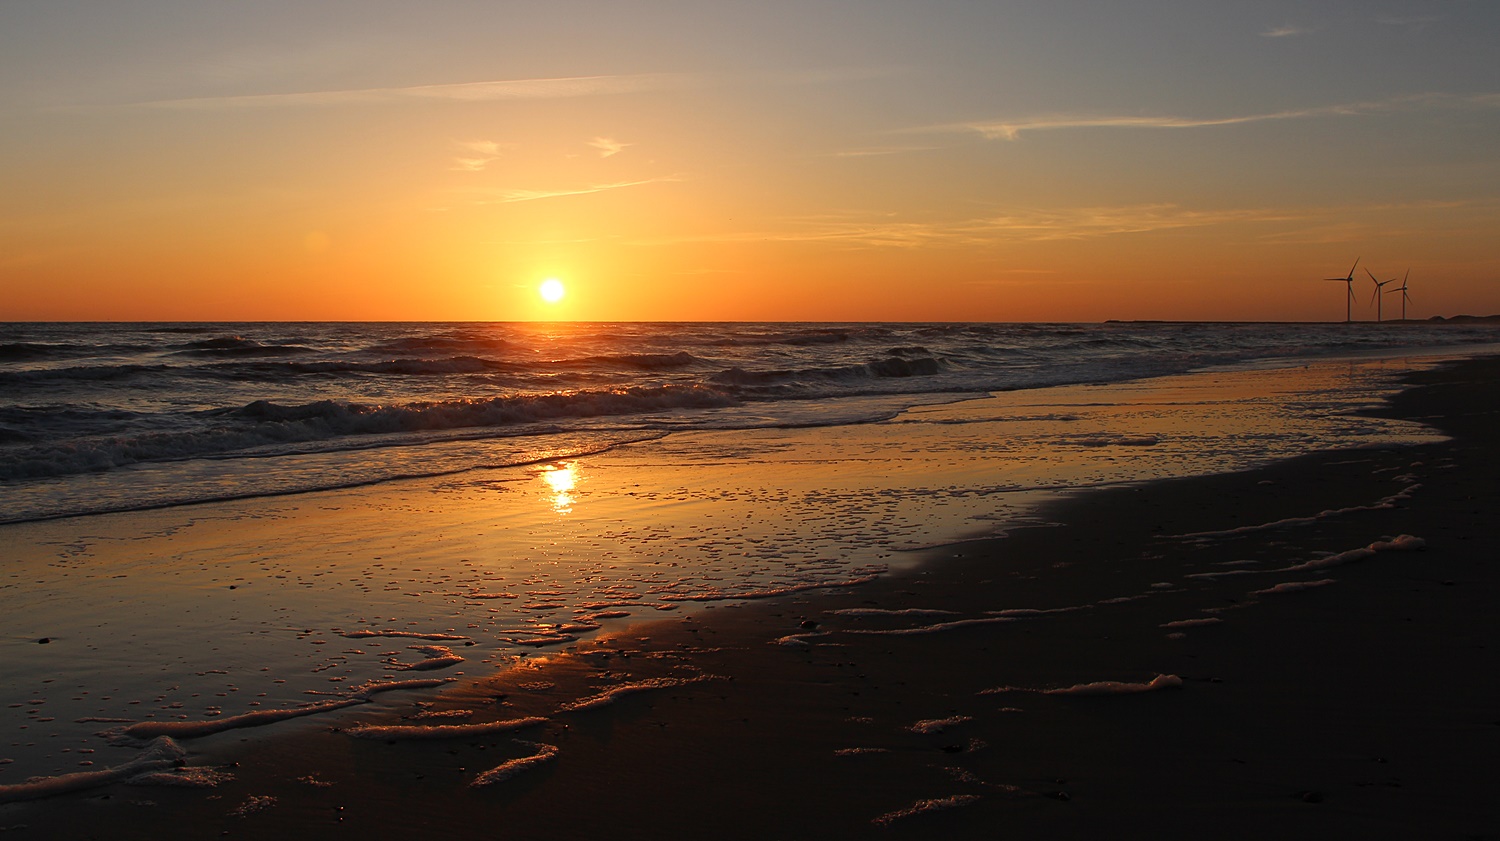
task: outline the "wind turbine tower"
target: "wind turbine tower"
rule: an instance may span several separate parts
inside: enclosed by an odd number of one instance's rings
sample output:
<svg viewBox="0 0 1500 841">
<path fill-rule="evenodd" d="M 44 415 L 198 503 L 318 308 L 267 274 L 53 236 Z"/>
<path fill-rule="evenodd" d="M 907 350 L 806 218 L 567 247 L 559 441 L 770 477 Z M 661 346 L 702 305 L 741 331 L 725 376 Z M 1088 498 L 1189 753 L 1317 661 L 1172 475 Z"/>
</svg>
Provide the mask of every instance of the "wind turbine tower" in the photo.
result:
<svg viewBox="0 0 1500 841">
<path fill-rule="evenodd" d="M 1352 306 L 1355 296 L 1352 290 L 1352 284 L 1354 280 L 1354 273 L 1360 258 L 1357 257 L 1347 276 L 1338 278 L 1326 278 L 1324 281 L 1345 282 L 1347 291 L 1346 298 L 1346 323 L 1352 322 Z"/>
<path fill-rule="evenodd" d="M 1373 298 L 1375 303 L 1377 303 L 1377 322 L 1382 321 L 1382 311 L 1381 304 L 1383 301 L 1382 295 L 1383 287 L 1387 284 L 1396 282 L 1394 278 L 1382 282 L 1376 279 L 1372 272 L 1367 269 L 1367 273 L 1376 287 Z"/>
<path fill-rule="evenodd" d="M 1401 301 L 1402 309 L 1401 318 L 1404 322 L 1407 318 L 1407 304 L 1410 300 L 1408 286 L 1409 268 L 1402 280 L 1402 286 L 1393 289 L 1386 292 L 1386 294 L 1393 294 L 1397 292 L 1401 292 Z"/>
</svg>

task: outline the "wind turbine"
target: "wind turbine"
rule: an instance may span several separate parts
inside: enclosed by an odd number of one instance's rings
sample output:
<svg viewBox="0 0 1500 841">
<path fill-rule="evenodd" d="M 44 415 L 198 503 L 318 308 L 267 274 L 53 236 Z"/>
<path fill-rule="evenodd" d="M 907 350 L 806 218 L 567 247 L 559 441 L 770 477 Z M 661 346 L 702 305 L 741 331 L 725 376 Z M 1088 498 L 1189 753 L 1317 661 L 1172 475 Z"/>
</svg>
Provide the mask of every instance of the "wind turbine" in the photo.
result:
<svg viewBox="0 0 1500 841">
<path fill-rule="evenodd" d="M 1386 294 L 1392 294 L 1399 291 L 1402 295 L 1401 301 L 1402 305 L 1402 321 L 1405 321 L 1407 317 L 1406 312 L 1406 307 L 1410 299 L 1407 281 L 1409 277 L 1409 268 L 1402 280 L 1402 286 L 1393 289 L 1386 292 Z"/>
<path fill-rule="evenodd" d="M 1376 288 L 1374 294 L 1373 299 L 1377 304 L 1377 322 L 1382 321 L 1382 311 L 1381 304 L 1383 300 L 1381 296 L 1384 285 L 1395 282 L 1394 278 L 1382 282 L 1376 279 L 1372 272 L 1367 269 L 1367 273 L 1374 284 Z"/>
<path fill-rule="evenodd" d="M 1346 323 L 1352 322 L 1352 306 L 1355 296 L 1352 290 L 1352 284 L 1354 280 L 1354 272 L 1357 267 L 1360 258 L 1357 258 L 1346 277 L 1334 278 L 1326 278 L 1325 281 L 1346 282 L 1347 293 L 1346 300 Z"/>
</svg>

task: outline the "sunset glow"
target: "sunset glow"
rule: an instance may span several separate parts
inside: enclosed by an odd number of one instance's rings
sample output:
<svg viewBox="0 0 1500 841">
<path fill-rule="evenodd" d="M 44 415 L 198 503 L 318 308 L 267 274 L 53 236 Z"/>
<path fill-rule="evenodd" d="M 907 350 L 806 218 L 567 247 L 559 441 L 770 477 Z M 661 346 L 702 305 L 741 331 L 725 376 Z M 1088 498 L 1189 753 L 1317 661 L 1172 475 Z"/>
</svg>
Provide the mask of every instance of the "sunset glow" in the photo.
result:
<svg viewBox="0 0 1500 841">
<path fill-rule="evenodd" d="M 175 4 L 9 4 L 0 14 L 0 109 L 7 121 L 0 143 L 0 319 L 205 320 L 1024 320 L 1185 319 L 1344 320 L 1344 289 L 1322 282 L 1359 258 L 1383 279 L 1410 271 L 1410 317 L 1500 312 L 1500 145 L 1500 64 L 1493 60 L 1500 6 L 1395 1 L 1376 8 L 1165 1 L 1080 7 L 1038 2 L 881 7 L 834 0 L 799 6 L 792 26 L 775 10 L 711 2 L 687 16 L 671 5 L 585 2 L 518 15 L 514 6 L 268 3 L 251 12 L 214 6 L 184 16 Z M 538 277 L 588 277 L 559 305 L 538 305 Z M 1352 318 L 1376 318 L 1366 281 Z"/>
<path fill-rule="evenodd" d="M 545 301 L 549 303 L 556 303 L 562 299 L 566 293 L 565 288 L 561 281 L 555 278 L 550 278 L 542 282 L 538 290 L 540 297 Z"/>
</svg>

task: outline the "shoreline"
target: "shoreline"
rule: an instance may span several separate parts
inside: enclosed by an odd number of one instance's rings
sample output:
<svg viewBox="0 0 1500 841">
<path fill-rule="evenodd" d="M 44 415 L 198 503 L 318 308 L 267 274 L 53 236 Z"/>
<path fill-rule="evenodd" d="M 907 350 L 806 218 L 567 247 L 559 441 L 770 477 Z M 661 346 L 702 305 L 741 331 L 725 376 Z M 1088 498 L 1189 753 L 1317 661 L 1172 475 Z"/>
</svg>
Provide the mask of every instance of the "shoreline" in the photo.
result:
<svg viewBox="0 0 1500 841">
<path fill-rule="evenodd" d="M 1230 836 L 1456 837 L 1494 831 L 1484 762 L 1500 744 L 1495 692 L 1478 680 L 1496 660 L 1481 609 L 1496 592 L 1496 575 L 1477 566 L 1496 542 L 1485 530 L 1486 466 L 1495 463 L 1490 390 L 1468 381 L 1500 382 L 1500 365 L 1488 358 L 1417 374 L 1426 387 L 1397 395 L 1391 413 L 1445 424 L 1455 441 L 1401 448 L 1324 452 L 1250 471 L 1095 490 L 1047 507 L 1049 523 L 932 551 L 929 561 L 853 588 L 711 607 L 692 617 L 629 626 L 433 700 L 386 699 L 338 720 L 267 737 L 231 732 L 193 742 L 194 754 L 239 765 L 216 793 L 127 787 L 0 809 L 0 822 L 21 837 L 150 837 L 170 823 L 180 837 L 351 837 L 438 825 L 458 833 L 501 825 L 516 837 L 584 837 L 604 832 L 736 837 L 978 836 L 1008 829 L 1077 838 L 1130 826 Z M 466 786 L 478 772 L 542 753 L 505 735 L 416 743 L 351 739 L 331 726 L 445 710 L 474 710 L 474 718 L 548 717 L 516 737 L 558 747 L 557 756 L 483 791 Z M 1161 674 L 1179 677 L 1182 687 L 1110 697 L 1045 694 L 1107 681 L 1139 688 Z M 1339 567 L 1288 568 L 1394 540 L 1404 533 L 1426 540 L 1426 549 L 1386 548 Z M 614 686 L 639 686 L 588 709 L 562 706 Z M 1189 576 L 1234 570 L 1247 560 L 1267 572 L 1209 578 Z M 1280 583 L 1336 582 L 1257 596 Z M 230 818 L 232 810 L 267 797 L 275 801 Z M 1484 402 L 1452 396 L 1467 384 Z"/>
</svg>

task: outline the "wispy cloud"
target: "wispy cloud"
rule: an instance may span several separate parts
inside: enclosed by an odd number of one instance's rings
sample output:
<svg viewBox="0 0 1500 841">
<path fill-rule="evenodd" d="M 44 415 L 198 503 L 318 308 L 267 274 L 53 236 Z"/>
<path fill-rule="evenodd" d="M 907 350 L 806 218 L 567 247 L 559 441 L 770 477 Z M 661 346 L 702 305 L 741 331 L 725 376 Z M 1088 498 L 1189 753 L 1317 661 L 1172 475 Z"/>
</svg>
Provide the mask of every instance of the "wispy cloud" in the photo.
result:
<svg viewBox="0 0 1500 841">
<path fill-rule="evenodd" d="M 1012 208 L 962 219 L 904 221 L 890 214 L 852 212 L 785 219 L 764 229 L 681 237 L 666 237 L 632 241 L 637 246 L 667 246 L 685 243 L 813 243 L 854 250 L 935 248 L 984 250 L 1016 244 L 1079 241 L 1119 236 L 1180 232 L 1214 228 L 1234 228 L 1234 236 L 1257 243 L 1345 243 L 1371 238 L 1391 229 L 1391 215 L 1423 220 L 1422 229 L 1429 230 L 1446 216 L 1464 220 L 1468 231 L 1477 212 L 1487 225 L 1500 211 L 1500 201 L 1425 201 L 1381 205 L 1274 207 L 1195 209 L 1169 203 L 1059 208 Z"/>
<path fill-rule="evenodd" d="M 499 158 L 502 152 L 509 145 L 487 140 L 471 140 L 469 141 L 458 141 L 457 145 L 468 154 L 454 158 L 453 170 L 475 172 L 482 171 L 491 163 Z"/>
<path fill-rule="evenodd" d="M 689 84 L 687 77 L 674 74 L 637 74 L 627 75 L 485 81 L 450 84 L 196 98 L 150 101 L 139 105 L 163 108 L 202 109 L 337 106 L 357 104 L 380 104 L 429 101 L 474 102 L 505 100 L 545 99 L 634 93 L 683 87 Z"/>
<path fill-rule="evenodd" d="M 508 189 L 495 192 L 490 197 L 477 200 L 479 204 L 511 203 L 590 194 L 656 183 L 673 182 L 684 180 L 678 174 L 647 179 L 599 184 L 593 184 L 581 187 L 545 190 L 525 189 Z"/>
<path fill-rule="evenodd" d="M 600 152 L 600 156 L 607 158 L 617 154 L 631 144 L 622 143 L 611 138 L 601 137 L 596 137 L 587 144 Z"/>
<path fill-rule="evenodd" d="M 887 146 L 869 147 L 832 152 L 832 157 L 872 157 L 893 155 L 932 150 L 937 147 L 930 145 L 910 145 L 896 146 Z"/>
<path fill-rule="evenodd" d="M 1382 25 L 1407 28 L 1421 30 L 1432 24 L 1441 22 L 1445 19 L 1440 16 L 1382 16 L 1377 18 L 1377 22 Z"/>
<path fill-rule="evenodd" d="M 1322 218 L 1322 211 L 1255 208 L 1247 209 L 1193 210 L 1170 203 L 1126 206 L 1012 210 L 960 220 L 898 221 L 887 216 L 859 214 L 811 217 L 788 220 L 775 230 L 745 231 L 725 235 L 663 239 L 637 242 L 642 245 L 678 244 L 685 241 L 826 243 L 858 248 L 987 247 L 1011 243 L 1091 239 L 1109 236 L 1237 224 L 1273 224 Z"/>
<path fill-rule="evenodd" d="M 1332 105 L 1255 114 L 1214 117 L 1084 115 L 1054 114 L 1008 120 L 980 121 L 935 126 L 913 131 L 962 131 L 977 132 L 987 139 L 1016 140 L 1025 132 L 1078 128 L 1122 128 L 1177 129 L 1223 126 L 1324 117 L 1355 116 L 1430 108 L 1500 108 L 1500 94 L 1418 94 L 1373 101 Z"/>
<path fill-rule="evenodd" d="M 1276 38 L 1292 37 L 1310 34 L 1313 30 L 1304 27 L 1293 25 L 1285 25 L 1278 27 L 1274 27 L 1259 34 L 1263 37 Z"/>
</svg>

